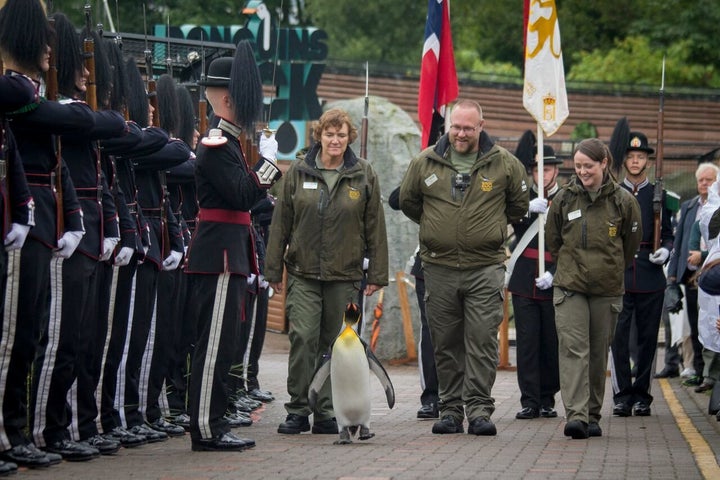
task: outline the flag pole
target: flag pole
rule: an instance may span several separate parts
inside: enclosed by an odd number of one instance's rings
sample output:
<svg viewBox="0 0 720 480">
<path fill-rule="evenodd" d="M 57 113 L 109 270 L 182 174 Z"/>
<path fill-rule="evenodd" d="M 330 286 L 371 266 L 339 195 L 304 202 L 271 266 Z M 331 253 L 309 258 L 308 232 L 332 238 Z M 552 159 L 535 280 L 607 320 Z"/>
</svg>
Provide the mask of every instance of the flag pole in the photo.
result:
<svg viewBox="0 0 720 480">
<path fill-rule="evenodd" d="M 538 198 L 543 199 L 544 195 L 544 131 L 539 121 L 537 124 L 537 158 L 536 156 L 538 182 L 537 186 L 538 194 Z M 538 273 L 541 277 L 545 272 L 545 233 L 544 229 L 545 221 L 545 213 L 539 213 L 538 216 L 539 227 L 538 234 Z"/>
</svg>

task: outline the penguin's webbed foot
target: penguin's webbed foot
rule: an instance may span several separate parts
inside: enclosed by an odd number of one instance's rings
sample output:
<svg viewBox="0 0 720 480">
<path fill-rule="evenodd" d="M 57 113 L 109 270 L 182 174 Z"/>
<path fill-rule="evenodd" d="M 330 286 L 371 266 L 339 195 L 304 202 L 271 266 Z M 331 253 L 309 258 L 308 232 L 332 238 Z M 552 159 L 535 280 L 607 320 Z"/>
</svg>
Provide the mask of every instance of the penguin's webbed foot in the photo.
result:
<svg viewBox="0 0 720 480">
<path fill-rule="evenodd" d="M 344 445 L 351 444 L 352 442 L 350 435 L 350 433 L 347 427 L 343 427 L 340 432 L 340 436 L 339 440 L 335 441 L 334 444 L 337 445 Z"/>
<path fill-rule="evenodd" d="M 360 429 L 359 440 L 367 440 L 374 437 L 375 435 L 376 434 L 370 432 L 369 428 L 365 427 L 366 426 L 361 426 Z"/>
</svg>

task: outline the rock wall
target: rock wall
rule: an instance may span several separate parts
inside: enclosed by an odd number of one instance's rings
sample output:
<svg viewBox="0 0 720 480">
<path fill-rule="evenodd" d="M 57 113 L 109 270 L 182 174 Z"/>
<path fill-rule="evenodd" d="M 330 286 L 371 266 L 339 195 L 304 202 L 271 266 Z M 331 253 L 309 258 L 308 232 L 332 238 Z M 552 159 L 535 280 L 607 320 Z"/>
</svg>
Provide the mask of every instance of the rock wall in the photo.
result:
<svg viewBox="0 0 720 480">
<path fill-rule="evenodd" d="M 390 285 L 385 288 L 382 316 L 379 321 L 380 332 L 375 353 L 381 360 L 407 359 L 406 333 L 403 329 L 403 321 L 399 298 L 398 288 L 406 288 L 415 345 L 419 339 L 419 315 L 414 288 L 403 282 L 400 287 L 395 280 L 396 272 L 410 270 L 405 266 L 417 247 L 418 226 L 399 211 L 392 210 L 387 203 L 388 196 L 400 183 L 410 161 L 420 150 L 420 132 L 411 117 L 398 106 L 381 97 L 371 96 L 369 102 L 367 156 L 380 179 L 388 237 L 390 278 Z M 359 131 L 364 114 L 364 96 L 354 99 L 331 102 L 324 106 L 324 110 L 331 108 L 341 108 L 348 112 Z M 374 308 L 377 304 L 379 296 L 377 292 L 371 297 L 367 297 L 364 308 L 366 321 L 362 331 L 362 337 L 369 342 Z M 351 147 L 359 156 L 361 135 Z M 410 281 L 414 282 L 414 277 L 409 277 Z"/>
</svg>

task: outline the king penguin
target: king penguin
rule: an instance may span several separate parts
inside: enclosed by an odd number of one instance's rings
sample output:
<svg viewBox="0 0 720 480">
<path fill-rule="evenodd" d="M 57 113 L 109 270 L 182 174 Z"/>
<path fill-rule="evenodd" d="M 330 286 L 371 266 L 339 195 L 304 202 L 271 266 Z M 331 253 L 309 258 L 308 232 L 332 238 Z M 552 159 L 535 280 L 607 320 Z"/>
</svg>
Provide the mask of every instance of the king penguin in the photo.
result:
<svg viewBox="0 0 720 480">
<path fill-rule="evenodd" d="M 340 437 L 334 444 L 350 444 L 354 436 L 359 432 L 358 440 L 366 440 L 375 436 L 369 429 L 371 409 L 370 370 L 374 372 L 384 389 L 389 408 L 393 408 L 395 401 L 395 395 L 393 386 L 386 371 L 367 345 L 357 334 L 353 327 L 360 319 L 360 310 L 356 304 L 349 303 L 344 314 L 344 327 L 331 346 L 314 376 L 309 389 L 309 401 L 311 408 L 315 405 L 319 391 L 329 376 L 331 377 L 333 405 Z"/>
</svg>

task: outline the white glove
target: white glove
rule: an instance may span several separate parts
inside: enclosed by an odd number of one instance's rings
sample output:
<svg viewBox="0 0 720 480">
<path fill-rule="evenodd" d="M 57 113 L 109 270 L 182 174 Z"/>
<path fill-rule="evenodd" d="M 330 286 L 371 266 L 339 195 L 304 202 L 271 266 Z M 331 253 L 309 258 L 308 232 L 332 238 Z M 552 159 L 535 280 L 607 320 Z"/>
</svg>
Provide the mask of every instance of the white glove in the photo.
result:
<svg viewBox="0 0 720 480">
<path fill-rule="evenodd" d="M 536 197 L 530 201 L 529 206 L 529 212 L 534 213 L 546 213 L 548 208 L 548 202 L 546 198 L 542 198 Z"/>
<path fill-rule="evenodd" d="M 661 247 L 651 254 L 649 256 L 649 260 L 653 263 L 659 265 L 663 265 L 668 258 L 670 253 L 667 248 Z"/>
<path fill-rule="evenodd" d="M 126 266 L 129 264 L 132 257 L 134 253 L 134 249 L 130 247 L 122 247 L 116 256 L 115 255 L 114 265 L 119 267 Z"/>
<path fill-rule="evenodd" d="M 254 284 L 255 281 L 257 277 L 256 274 L 252 273 L 245 279 L 247 280 L 247 284 L 250 285 Z"/>
<path fill-rule="evenodd" d="M 7 234 L 4 241 L 5 250 L 9 252 L 10 251 L 19 249 L 23 246 L 31 226 L 14 223 L 12 223 L 10 231 Z"/>
<path fill-rule="evenodd" d="M 551 288 L 553 284 L 553 274 L 547 271 L 541 276 L 536 278 L 535 281 L 536 285 L 539 289 L 544 290 Z"/>
<path fill-rule="evenodd" d="M 106 237 L 103 241 L 103 251 L 100 257 L 100 261 L 104 261 L 108 260 L 111 256 L 114 250 L 120 239 L 119 237 Z"/>
<path fill-rule="evenodd" d="M 269 282 L 266 281 L 264 275 L 260 274 L 262 275 L 259 275 L 259 288 L 263 289 L 267 289 L 269 286 Z"/>
<path fill-rule="evenodd" d="M 173 250 L 163 262 L 163 271 L 171 271 L 176 269 L 180 264 L 181 260 L 183 256 L 182 252 L 175 251 Z"/>
<path fill-rule="evenodd" d="M 258 151 L 259 149 L 259 153 L 263 158 L 268 159 L 274 162 L 276 160 L 278 148 L 278 143 L 275 137 L 274 131 L 269 137 L 263 133 L 260 137 Z"/>
<path fill-rule="evenodd" d="M 84 234 L 82 231 L 69 231 L 64 233 L 62 237 L 57 241 L 58 245 L 53 254 L 53 256 L 67 259 L 72 255 L 79 244 Z"/>
</svg>

